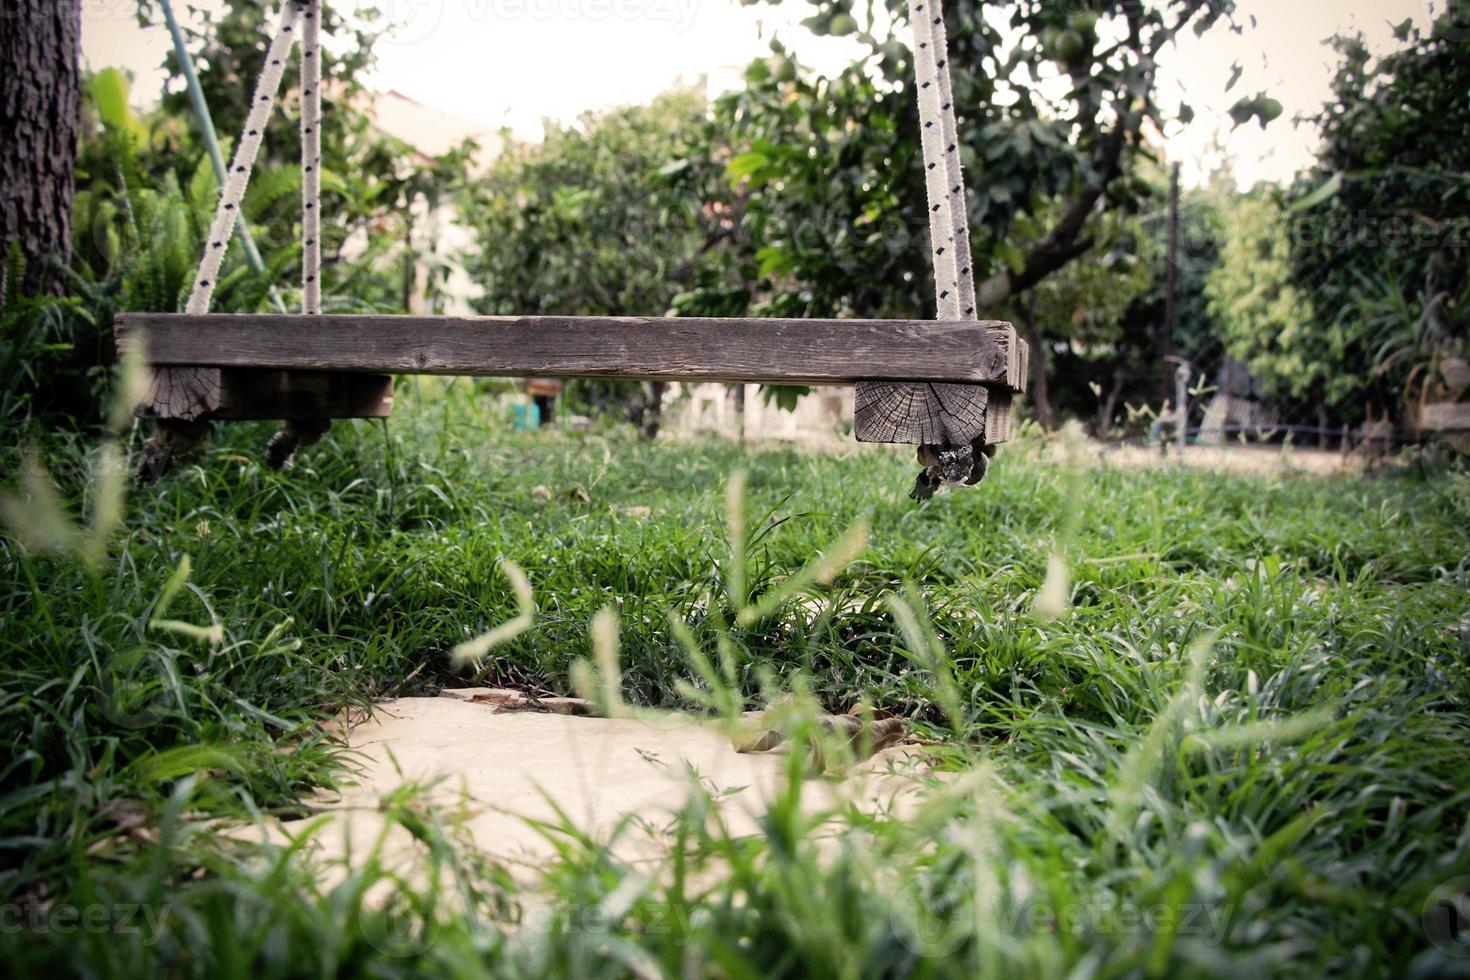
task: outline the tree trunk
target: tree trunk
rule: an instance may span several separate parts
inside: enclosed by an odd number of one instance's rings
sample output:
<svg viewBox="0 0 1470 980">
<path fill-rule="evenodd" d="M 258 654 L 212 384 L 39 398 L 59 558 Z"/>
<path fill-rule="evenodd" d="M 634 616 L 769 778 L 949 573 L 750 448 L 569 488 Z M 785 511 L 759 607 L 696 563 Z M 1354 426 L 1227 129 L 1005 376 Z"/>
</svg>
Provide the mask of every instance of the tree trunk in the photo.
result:
<svg viewBox="0 0 1470 980">
<path fill-rule="evenodd" d="M 57 278 L 47 270 L 48 259 L 64 263 L 70 260 L 71 221 L 77 141 L 80 125 L 80 0 L 6 0 L 0 19 L 0 254 L 7 254 L 14 243 L 26 261 L 27 277 L 23 287 L 28 291 L 52 288 Z"/>
<path fill-rule="evenodd" d="M 639 438 L 645 441 L 652 441 L 656 439 L 661 428 L 663 402 L 667 384 L 661 381 L 647 382 L 647 389 L 645 407 L 639 422 Z"/>
<path fill-rule="evenodd" d="M 738 442 L 743 445 L 746 440 L 745 430 L 746 416 L 746 391 L 744 383 L 732 385 Z"/>
<path fill-rule="evenodd" d="M 1105 438 L 1112 427 L 1116 405 L 1122 391 L 1124 380 L 1121 370 L 1114 373 L 1114 382 L 1100 411 L 1097 432 L 1098 438 Z"/>
<path fill-rule="evenodd" d="M 1023 324 L 1029 349 L 1031 373 L 1029 396 L 1035 406 L 1037 420 L 1044 430 L 1051 431 L 1054 427 L 1054 412 L 1049 398 L 1047 352 L 1041 331 L 1034 318 L 1028 313 Z"/>
</svg>

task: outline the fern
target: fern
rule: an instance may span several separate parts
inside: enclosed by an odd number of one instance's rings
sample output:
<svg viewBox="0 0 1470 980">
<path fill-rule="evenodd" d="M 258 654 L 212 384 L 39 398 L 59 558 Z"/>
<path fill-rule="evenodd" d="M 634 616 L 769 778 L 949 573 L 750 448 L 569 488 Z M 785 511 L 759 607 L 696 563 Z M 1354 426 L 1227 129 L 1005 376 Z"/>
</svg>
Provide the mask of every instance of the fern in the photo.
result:
<svg viewBox="0 0 1470 980">
<path fill-rule="evenodd" d="M 260 222 L 275 204 L 286 197 L 299 196 L 301 187 L 301 167 L 297 164 L 287 164 L 253 174 L 244 202 L 243 212 L 250 221 Z"/>
<path fill-rule="evenodd" d="M 219 185 L 212 161 L 206 152 L 201 158 L 189 182 L 188 202 L 194 214 L 206 216 L 206 221 L 215 207 L 219 192 Z M 197 233 L 202 236 L 206 229 L 196 228 Z"/>
</svg>

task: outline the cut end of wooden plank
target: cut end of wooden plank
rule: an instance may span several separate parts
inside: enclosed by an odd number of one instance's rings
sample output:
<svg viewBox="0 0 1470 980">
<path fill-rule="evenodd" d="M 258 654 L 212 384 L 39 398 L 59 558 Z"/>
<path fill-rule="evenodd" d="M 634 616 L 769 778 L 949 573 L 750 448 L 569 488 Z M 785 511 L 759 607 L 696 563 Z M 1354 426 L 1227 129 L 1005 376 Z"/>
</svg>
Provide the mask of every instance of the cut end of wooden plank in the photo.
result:
<svg viewBox="0 0 1470 980">
<path fill-rule="evenodd" d="M 982 438 L 985 443 L 996 441 L 989 437 L 987 419 L 993 392 L 985 386 L 936 382 L 905 383 L 863 382 L 857 385 L 855 395 L 855 435 L 858 441 L 926 445 L 963 445 Z"/>
<path fill-rule="evenodd" d="M 139 417 L 191 421 L 214 415 L 221 403 L 221 370 L 213 367 L 192 366 L 188 367 L 157 367 L 151 371 L 145 396 L 135 412 Z"/>
</svg>

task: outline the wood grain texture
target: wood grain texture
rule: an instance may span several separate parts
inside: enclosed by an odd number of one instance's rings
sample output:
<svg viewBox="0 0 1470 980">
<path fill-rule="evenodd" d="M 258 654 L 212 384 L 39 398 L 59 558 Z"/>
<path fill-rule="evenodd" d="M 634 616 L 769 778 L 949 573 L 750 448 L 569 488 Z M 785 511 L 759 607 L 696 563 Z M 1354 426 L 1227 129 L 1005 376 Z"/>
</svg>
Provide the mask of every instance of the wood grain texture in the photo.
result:
<svg viewBox="0 0 1470 980">
<path fill-rule="evenodd" d="M 1009 367 L 1009 374 L 1013 381 L 1007 386 L 1016 392 L 1026 392 L 1029 376 L 1029 346 L 1026 341 L 1018 338 L 1015 347 L 1014 357 Z"/>
<path fill-rule="evenodd" d="M 181 366 L 177 367 L 156 367 L 150 371 L 147 393 L 135 412 L 139 417 L 188 421 L 206 418 L 216 412 L 221 402 L 221 372 L 217 367 Z"/>
<path fill-rule="evenodd" d="M 857 441 L 933 445 L 965 445 L 986 434 L 987 407 L 991 396 L 991 390 L 982 385 L 939 382 L 899 383 L 867 381 L 856 385 L 854 431 Z"/>
<path fill-rule="evenodd" d="M 853 384 L 860 381 L 932 381 L 1009 386 L 1017 384 L 1018 341 L 1011 325 L 1001 322 L 799 319 L 632 318 L 543 316 L 493 317 L 306 315 L 204 315 L 129 313 L 117 318 L 118 339 L 141 338 L 147 363 L 157 367 L 196 365 L 307 370 L 502 376 L 592 377 L 828 384 Z"/>
<path fill-rule="evenodd" d="M 1012 427 L 1013 415 L 1012 411 L 1013 393 L 1009 390 L 992 390 L 987 412 L 986 430 L 984 443 L 991 445 L 1009 441 L 1012 435 Z"/>
</svg>

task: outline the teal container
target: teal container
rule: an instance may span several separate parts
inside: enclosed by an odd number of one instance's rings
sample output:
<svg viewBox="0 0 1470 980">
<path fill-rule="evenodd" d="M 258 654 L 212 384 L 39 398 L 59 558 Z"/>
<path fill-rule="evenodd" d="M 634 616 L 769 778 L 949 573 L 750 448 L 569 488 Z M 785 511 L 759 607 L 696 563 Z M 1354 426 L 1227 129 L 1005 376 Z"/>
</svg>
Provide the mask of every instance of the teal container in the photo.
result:
<svg viewBox="0 0 1470 980">
<path fill-rule="evenodd" d="M 513 428 L 518 431 L 530 431 L 538 429 L 540 425 L 540 408 L 535 402 L 524 402 L 513 405 Z"/>
</svg>

